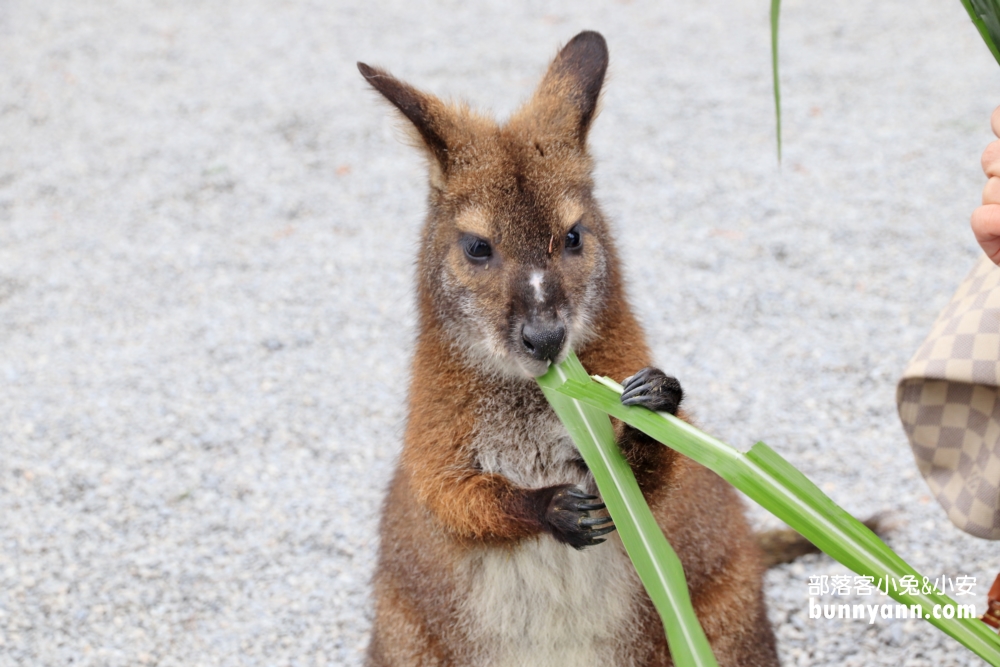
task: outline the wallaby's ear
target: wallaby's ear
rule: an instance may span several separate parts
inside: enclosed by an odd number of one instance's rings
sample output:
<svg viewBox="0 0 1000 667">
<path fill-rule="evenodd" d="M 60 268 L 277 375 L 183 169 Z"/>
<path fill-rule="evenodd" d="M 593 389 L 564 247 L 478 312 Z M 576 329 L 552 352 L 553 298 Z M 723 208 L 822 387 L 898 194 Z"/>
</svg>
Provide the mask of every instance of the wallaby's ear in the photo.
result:
<svg viewBox="0 0 1000 667">
<path fill-rule="evenodd" d="M 582 147 L 585 143 L 588 130 L 597 110 L 598 102 L 609 59 L 606 41 L 598 32 L 584 31 L 575 36 L 556 56 L 528 106 L 517 116 L 534 116 L 534 122 L 540 124 L 542 128 L 568 139 L 574 140 Z"/>
<path fill-rule="evenodd" d="M 386 98 L 411 122 L 442 173 L 446 175 L 448 163 L 448 147 L 446 138 L 448 133 L 448 110 L 442 102 L 432 95 L 424 93 L 394 77 L 386 71 L 358 62 L 358 68 L 368 83 Z"/>
</svg>

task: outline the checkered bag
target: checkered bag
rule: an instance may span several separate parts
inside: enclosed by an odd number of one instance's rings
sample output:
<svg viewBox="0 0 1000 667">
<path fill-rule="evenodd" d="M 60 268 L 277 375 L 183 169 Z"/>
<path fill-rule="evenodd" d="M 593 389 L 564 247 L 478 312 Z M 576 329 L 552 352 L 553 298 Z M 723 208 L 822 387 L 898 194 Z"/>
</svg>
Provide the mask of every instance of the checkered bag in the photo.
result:
<svg viewBox="0 0 1000 667">
<path fill-rule="evenodd" d="M 909 363 L 897 387 L 898 410 L 918 467 L 934 495 L 957 527 L 977 537 L 1000 540 L 1000 268 L 983 256 L 961 285 L 949 304 L 939 316 L 930 334 Z"/>
</svg>

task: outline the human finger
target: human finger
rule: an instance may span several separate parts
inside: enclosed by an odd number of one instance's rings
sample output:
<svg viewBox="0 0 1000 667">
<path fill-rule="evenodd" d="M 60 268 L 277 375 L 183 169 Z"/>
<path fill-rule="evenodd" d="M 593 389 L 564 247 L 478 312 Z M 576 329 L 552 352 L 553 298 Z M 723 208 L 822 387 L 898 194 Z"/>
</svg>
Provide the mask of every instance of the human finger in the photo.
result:
<svg viewBox="0 0 1000 667">
<path fill-rule="evenodd" d="M 989 144 L 984 151 L 981 157 L 981 163 L 984 173 L 989 177 L 1000 176 L 1000 139 Z"/>
<path fill-rule="evenodd" d="M 974 211 L 971 217 L 971 226 L 978 243 L 994 263 L 1000 263 L 1000 205 L 983 205 Z"/>
<path fill-rule="evenodd" d="M 982 205 L 993 205 L 1000 204 L 1000 177 L 994 176 L 989 178 L 982 192 Z"/>
</svg>

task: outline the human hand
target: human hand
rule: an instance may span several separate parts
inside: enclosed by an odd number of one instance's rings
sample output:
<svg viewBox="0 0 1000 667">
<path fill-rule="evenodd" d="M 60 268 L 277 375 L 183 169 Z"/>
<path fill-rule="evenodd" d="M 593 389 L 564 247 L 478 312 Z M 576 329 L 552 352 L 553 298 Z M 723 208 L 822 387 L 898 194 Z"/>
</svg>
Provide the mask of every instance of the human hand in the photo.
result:
<svg viewBox="0 0 1000 667">
<path fill-rule="evenodd" d="M 982 205 L 972 213 L 971 224 L 975 237 L 984 251 L 994 263 L 1000 264 L 1000 139 L 989 144 L 982 155 L 981 161 L 984 172 L 988 179 L 982 194 Z M 992 130 L 996 136 L 1000 138 L 1000 106 L 992 112 L 991 121 Z"/>
</svg>

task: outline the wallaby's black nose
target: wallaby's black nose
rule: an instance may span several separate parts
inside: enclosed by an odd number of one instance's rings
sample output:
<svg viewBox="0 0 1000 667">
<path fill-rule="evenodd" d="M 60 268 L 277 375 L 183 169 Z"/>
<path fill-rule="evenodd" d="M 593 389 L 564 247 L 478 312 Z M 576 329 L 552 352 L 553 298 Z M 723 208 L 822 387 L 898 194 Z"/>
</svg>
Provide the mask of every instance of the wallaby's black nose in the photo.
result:
<svg viewBox="0 0 1000 667">
<path fill-rule="evenodd" d="M 522 341 L 526 349 L 533 358 L 540 360 L 554 360 L 560 351 L 565 337 L 565 327 L 558 320 L 554 322 L 545 322 L 529 321 L 522 327 Z"/>
</svg>

